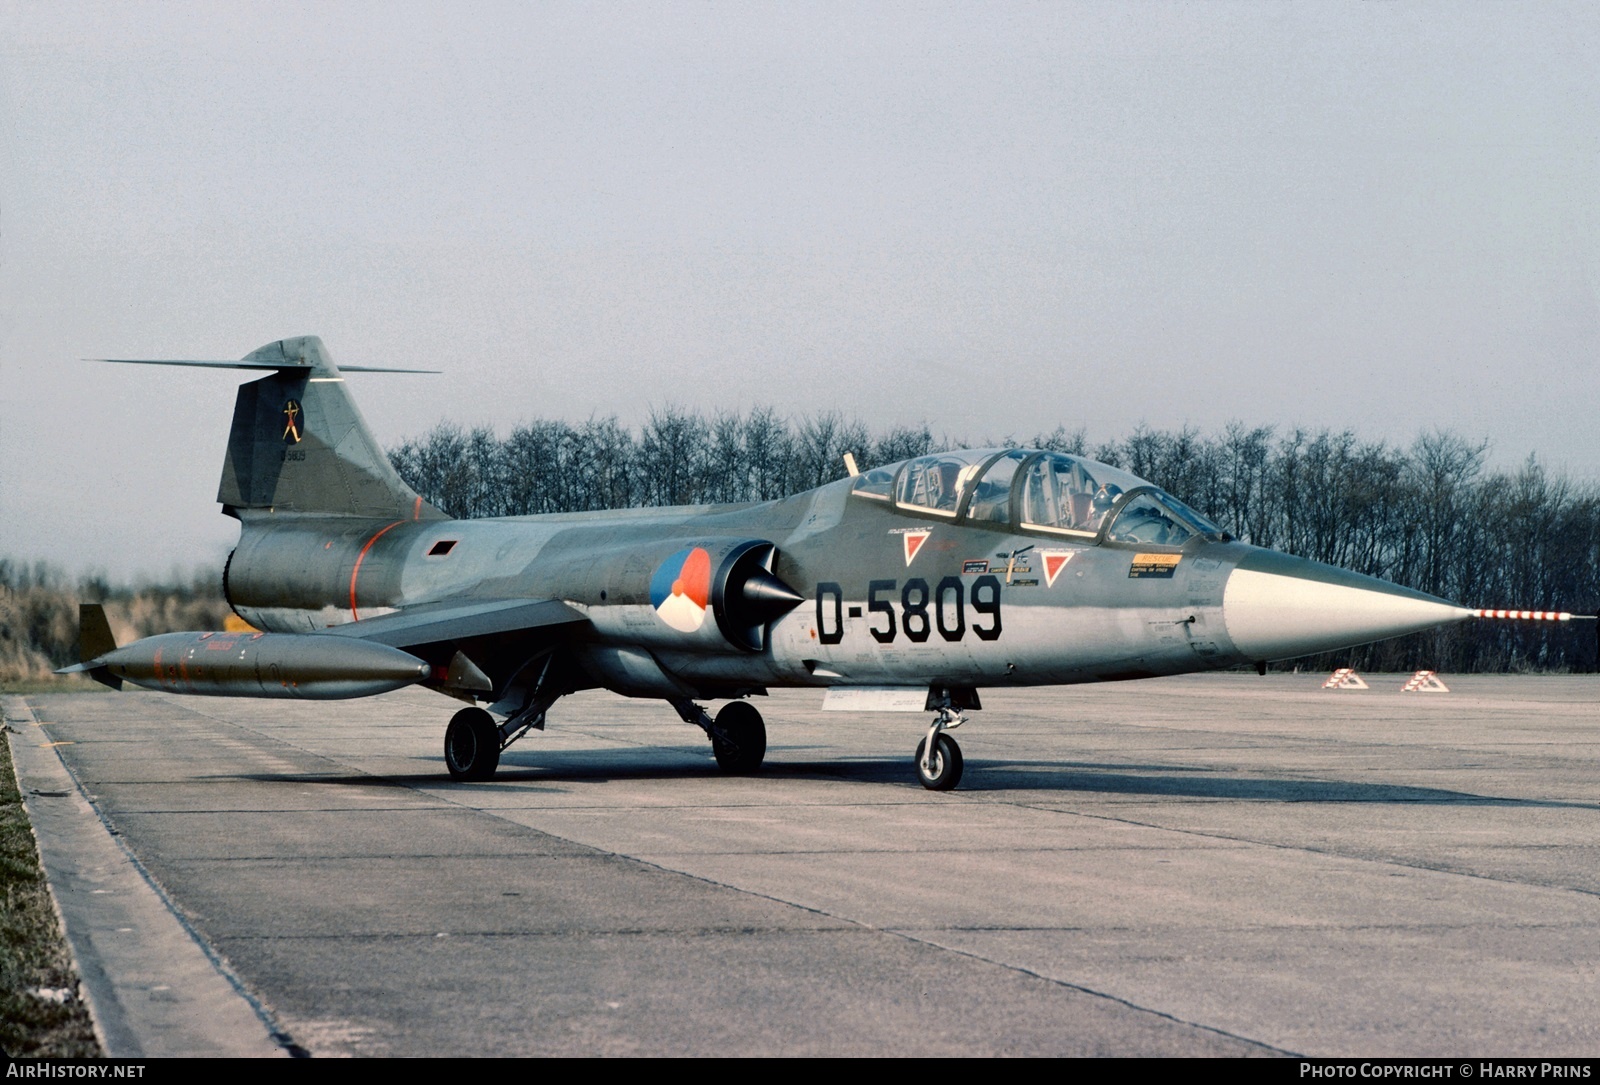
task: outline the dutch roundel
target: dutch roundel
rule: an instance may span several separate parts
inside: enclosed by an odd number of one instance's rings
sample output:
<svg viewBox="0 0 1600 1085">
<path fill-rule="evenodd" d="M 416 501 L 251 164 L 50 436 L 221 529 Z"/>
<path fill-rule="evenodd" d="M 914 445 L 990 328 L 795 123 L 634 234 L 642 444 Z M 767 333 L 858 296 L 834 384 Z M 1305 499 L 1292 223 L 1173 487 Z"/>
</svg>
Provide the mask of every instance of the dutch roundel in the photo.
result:
<svg viewBox="0 0 1600 1085">
<path fill-rule="evenodd" d="M 669 627 L 686 633 L 695 632 L 703 625 L 709 606 L 711 579 L 710 555 L 704 548 L 697 547 L 678 551 L 659 566 L 650 582 L 650 599 L 658 615 Z"/>
</svg>

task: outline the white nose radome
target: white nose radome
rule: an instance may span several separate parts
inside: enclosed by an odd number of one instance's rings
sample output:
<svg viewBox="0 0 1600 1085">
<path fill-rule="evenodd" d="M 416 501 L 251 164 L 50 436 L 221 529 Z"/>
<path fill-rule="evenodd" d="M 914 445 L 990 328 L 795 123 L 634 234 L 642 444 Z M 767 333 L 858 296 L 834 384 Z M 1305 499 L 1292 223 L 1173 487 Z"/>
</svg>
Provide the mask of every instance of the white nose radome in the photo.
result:
<svg viewBox="0 0 1600 1085">
<path fill-rule="evenodd" d="M 1229 638 L 1247 659 L 1278 660 L 1385 639 L 1472 617 L 1474 611 L 1422 593 L 1314 562 L 1275 554 L 1260 562 L 1252 555 L 1230 574 L 1223 596 L 1223 617 Z"/>
</svg>

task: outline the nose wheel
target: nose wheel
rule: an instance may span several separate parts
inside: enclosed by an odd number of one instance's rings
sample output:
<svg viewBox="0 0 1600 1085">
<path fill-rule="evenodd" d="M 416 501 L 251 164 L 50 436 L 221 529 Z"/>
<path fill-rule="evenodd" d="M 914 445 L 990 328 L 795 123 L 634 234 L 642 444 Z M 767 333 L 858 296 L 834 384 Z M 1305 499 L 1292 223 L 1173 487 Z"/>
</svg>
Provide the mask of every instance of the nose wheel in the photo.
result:
<svg viewBox="0 0 1600 1085">
<path fill-rule="evenodd" d="M 955 788 L 961 779 L 964 767 L 963 755 L 956 741 L 943 733 L 938 733 L 930 756 L 927 738 L 920 742 L 916 752 L 915 765 L 919 780 L 925 788 L 938 791 L 946 791 Z"/>
</svg>

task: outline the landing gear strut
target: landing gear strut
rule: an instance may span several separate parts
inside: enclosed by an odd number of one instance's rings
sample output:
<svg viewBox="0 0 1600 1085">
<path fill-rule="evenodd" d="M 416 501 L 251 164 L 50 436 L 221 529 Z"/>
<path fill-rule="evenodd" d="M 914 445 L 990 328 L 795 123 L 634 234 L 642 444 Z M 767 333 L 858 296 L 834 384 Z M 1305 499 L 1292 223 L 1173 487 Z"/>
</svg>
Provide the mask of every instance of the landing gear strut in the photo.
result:
<svg viewBox="0 0 1600 1085">
<path fill-rule="evenodd" d="M 934 704 L 936 715 L 927 735 L 917 747 L 915 764 L 919 780 L 926 789 L 943 791 L 957 787 L 964 769 L 964 761 L 959 745 L 944 732 L 959 726 L 967 720 L 954 705 L 947 689 L 943 690 Z"/>
<path fill-rule="evenodd" d="M 671 703 L 685 721 L 701 727 L 712 741 L 713 753 L 720 768 L 729 775 L 753 774 L 758 771 L 764 759 L 767 742 L 763 718 L 755 707 L 744 701 L 733 701 L 719 710 L 714 721 L 702 707 L 686 699 L 673 699 Z"/>
</svg>

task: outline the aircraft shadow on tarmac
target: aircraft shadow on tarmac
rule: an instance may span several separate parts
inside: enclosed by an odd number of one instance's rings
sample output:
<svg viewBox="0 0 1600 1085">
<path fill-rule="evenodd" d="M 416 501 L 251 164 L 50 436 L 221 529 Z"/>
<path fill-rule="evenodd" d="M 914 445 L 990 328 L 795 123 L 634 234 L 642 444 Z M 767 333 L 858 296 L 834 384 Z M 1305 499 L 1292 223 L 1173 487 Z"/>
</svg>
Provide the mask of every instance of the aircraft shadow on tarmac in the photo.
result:
<svg viewBox="0 0 1600 1085">
<path fill-rule="evenodd" d="M 1259 777 L 1223 776 L 1210 767 L 1099 765 L 1071 762 L 1007 762 L 968 759 L 965 790 L 1008 790 L 1082 792 L 1270 802 L 1334 803 L 1381 803 L 1594 808 L 1594 804 L 1481 795 L 1444 789 L 1354 781 Z"/>
<path fill-rule="evenodd" d="M 1062 761 L 1017 761 L 968 759 L 965 781 L 956 795 L 1027 791 L 1035 794 L 1053 792 L 1266 802 L 1409 804 L 1596 808 L 1592 803 L 1500 797 L 1442 789 L 1353 781 L 1234 776 L 1211 768 L 1137 764 L 1118 765 Z M 461 788 L 543 790 L 553 785 L 629 780 L 704 780 L 715 789 L 729 779 L 714 764 L 670 763 L 671 748 L 654 747 L 640 750 L 547 752 L 526 766 L 508 759 L 492 782 L 458 783 L 431 769 L 413 776 L 266 774 L 234 777 L 269 782 L 342 786 L 411 786 L 443 784 Z M 754 779 L 793 781 L 826 780 L 918 786 L 908 758 L 836 758 L 798 762 L 768 761 Z"/>
</svg>

